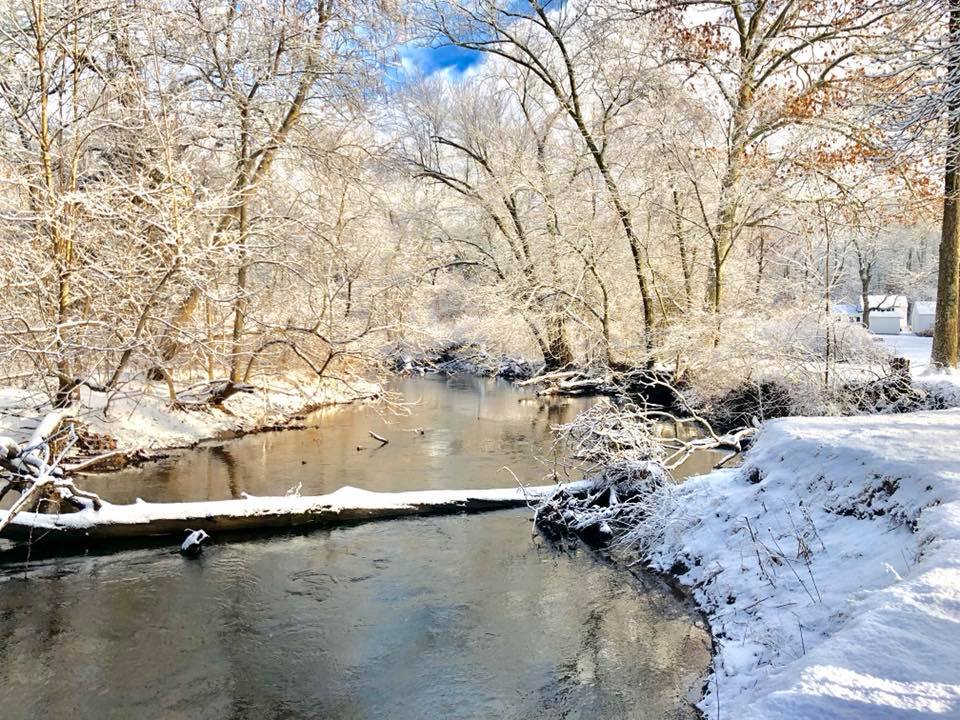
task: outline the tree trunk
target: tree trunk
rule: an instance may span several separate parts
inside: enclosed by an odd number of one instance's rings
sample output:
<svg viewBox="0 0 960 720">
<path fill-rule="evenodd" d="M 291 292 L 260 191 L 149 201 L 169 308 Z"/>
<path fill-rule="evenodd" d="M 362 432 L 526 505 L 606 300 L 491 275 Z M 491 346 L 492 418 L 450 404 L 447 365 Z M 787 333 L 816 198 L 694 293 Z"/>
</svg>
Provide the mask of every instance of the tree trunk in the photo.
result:
<svg viewBox="0 0 960 720">
<path fill-rule="evenodd" d="M 868 268 L 861 268 L 860 272 L 861 288 L 861 304 L 862 308 L 861 323 L 868 330 L 870 326 L 870 318 L 871 310 L 869 300 L 869 295 L 872 279 L 872 271 Z"/>
<path fill-rule="evenodd" d="M 960 207 L 957 202 L 960 188 L 960 101 L 955 92 L 960 85 L 960 0 L 950 0 L 948 65 L 946 84 L 954 92 L 948 93 L 948 132 L 945 164 L 943 214 L 940 245 L 937 300 L 931 362 L 936 368 L 957 367 L 958 354 L 958 307 L 960 292 Z"/>
<path fill-rule="evenodd" d="M 594 274 L 601 292 L 602 304 L 601 323 L 604 348 L 604 357 L 608 366 L 613 364 L 612 358 L 610 324 L 609 303 L 609 297 L 605 283 L 601 282 L 598 274 Z"/>
<path fill-rule="evenodd" d="M 708 302 L 713 312 L 719 315 L 722 303 L 723 282 L 725 265 L 733 246 L 739 201 L 738 192 L 742 167 L 746 151 L 747 130 L 754 100 L 754 90 L 750 76 L 752 69 L 743 58 L 745 65 L 741 70 L 742 76 L 733 113 L 729 148 L 725 172 L 721 181 L 716 228 L 712 234 L 712 266 L 708 284 Z"/>
<path fill-rule="evenodd" d="M 825 356 L 824 385 L 829 387 L 830 377 L 830 367 L 833 348 L 832 334 L 833 324 L 831 302 L 832 279 L 831 272 L 831 236 L 825 213 L 823 214 L 826 245 L 824 281 L 824 307 L 826 327 L 825 340 Z"/>
<path fill-rule="evenodd" d="M 538 348 L 546 363 L 550 352 L 549 345 L 542 331 L 533 318 L 521 309 L 520 313 L 527 325 L 530 332 L 536 343 Z"/>
<path fill-rule="evenodd" d="M 677 190 L 673 190 L 672 194 L 674 209 L 674 228 L 677 239 L 681 263 L 681 268 L 684 282 L 685 304 L 687 311 L 692 310 L 694 302 L 693 281 L 694 266 L 696 251 L 688 249 L 682 221 L 682 208 Z"/>
<path fill-rule="evenodd" d="M 245 319 L 248 301 L 247 293 L 248 277 L 248 267 L 243 247 L 241 247 L 240 264 L 237 273 L 237 297 L 234 304 L 234 320 L 232 332 L 231 367 L 230 376 L 231 382 L 240 382 L 243 374 L 241 369 L 244 344 Z M 246 209 L 242 209 L 241 213 L 243 218 L 241 222 L 241 228 L 245 228 L 246 219 Z M 245 239 L 242 230 L 242 238 Z"/>
<path fill-rule="evenodd" d="M 640 292 L 643 317 L 644 346 L 649 351 L 655 347 L 653 332 L 654 325 L 653 312 L 653 302 L 646 276 L 645 265 L 641 252 L 642 248 L 634 229 L 631 214 L 622 200 L 618 186 L 611 173 L 601 152 L 593 145 L 592 139 L 588 144 L 609 193 L 616 212 L 628 241 L 633 260 L 634 270 Z"/>
<path fill-rule="evenodd" d="M 958 205 L 958 193 L 960 185 L 955 158 L 949 161 L 945 176 L 945 192 L 940 247 L 937 301 L 931 362 L 937 368 L 956 367 L 958 358 L 958 298 L 960 271 L 960 205 Z"/>
<path fill-rule="evenodd" d="M 545 366 L 547 370 L 554 370 L 573 364 L 573 354 L 567 338 L 565 322 L 562 317 L 550 317 L 547 322 L 547 352 L 544 357 Z"/>
<path fill-rule="evenodd" d="M 163 367 L 171 362 L 180 351 L 181 343 L 177 334 L 188 325 L 202 297 L 202 292 L 198 287 L 194 287 L 180 305 L 171 321 L 167 330 L 160 342 L 159 355 L 160 362 L 148 371 L 147 376 L 149 380 L 158 381 L 164 379 L 164 372 Z"/>
<path fill-rule="evenodd" d="M 765 236 L 762 231 L 759 235 L 759 244 L 757 260 L 757 275 L 756 280 L 755 295 L 759 298 L 762 288 L 762 284 L 765 268 L 766 270 L 766 249 Z"/>
<path fill-rule="evenodd" d="M 246 314 L 248 300 L 247 295 L 248 268 L 246 247 L 249 223 L 248 215 L 250 194 L 249 159 L 249 107 L 246 103 L 241 106 L 241 137 L 240 160 L 238 167 L 238 175 L 241 180 L 242 188 L 240 192 L 239 203 L 236 213 L 238 221 L 238 250 L 237 295 L 234 305 L 234 321 L 232 333 L 231 364 L 230 379 L 233 383 L 240 382 L 243 375 L 241 361 Z"/>
<path fill-rule="evenodd" d="M 546 132 L 537 135 L 537 163 L 548 211 L 546 225 L 546 230 L 550 243 L 548 250 L 551 282 L 554 288 L 560 288 L 563 278 L 558 255 L 561 237 L 556 202 L 547 168 L 546 149 Z M 572 364 L 574 360 L 572 349 L 567 336 L 566 319 L 563 309 L 558 307 L 560 294 L 556 293 L 547 318 L 547 336 L 549 357 L 544 357 L 546 369 L 553 370 Z M 532 130 L 534 126 L 527 116 Z"/>
</svg>

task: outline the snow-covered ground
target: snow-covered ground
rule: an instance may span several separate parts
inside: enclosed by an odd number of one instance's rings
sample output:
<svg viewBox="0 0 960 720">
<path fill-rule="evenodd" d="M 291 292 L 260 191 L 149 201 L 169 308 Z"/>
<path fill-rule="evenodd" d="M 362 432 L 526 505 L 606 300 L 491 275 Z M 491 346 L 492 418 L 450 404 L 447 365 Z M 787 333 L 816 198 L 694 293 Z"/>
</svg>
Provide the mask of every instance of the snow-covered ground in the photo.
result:
<svg viewBox="0 0 960 720">
<path fill-rule="evenodd" d="M 708 614 L 717 646 L 716 667 L 701 707 L 708 717 L 758 720 L 842 718 L 960 718 L 960 410 L 895 415 L 839 418 L 794 418 L 767 422 L 741 468 L 717 471 L 665 489 L 661 511 L 639 533 L 656 569 L 677 574 Z"/>
<path fill-rule="evenodd" d="M 222 408 L 175 410 L 170 408 L 165 384 L 149 384 L 141 391 L 110 396 L 83 389 L 76 417 L 94 432 L 114 438 L 121 450 L 187 447 L 202 440 L 236 432 L 243 432 L 282 423 L 305 411 L 318 406 L 348 402 L 377 394 L 380 386 L 361 380 L 353 380 L 348 383 L 332 379 L 304 379 L 291 378 L 262 384 L 252 393 L 241 393 L 227 399 Z M 19 441 L 25 440 L 37 423 L 50 409 L 43 395 L 27 390 L 4 388 L 0 390 L 0 436 L 10 436 Z"/>
<path fill-rule="evenodd" d="M 907 358 L 910 362 L 911 369 L 915 376 L 920 376 L 926 373 L 929 369 L 932 345 L 932 338 L 918 336 L 911 334 L 902 334 L 898 335 L 876 335 L 876 339 L 880 342 L 895 356 Z"/>
<path fill-rule="evenodd" d="M 911 334 L 901 334 L 899 335 L 879 335 L 875 337 L 892 355 L 907 358 L 910 362 L 911 371 L 915 380 L 924 384 L 948 383 L 954 385 L 960 385 L 960 375 L 956 371 L 948 372 L 938 371 L 930 367 L 932 344 L 932 337 L 923 337 Z"/>
</svg>

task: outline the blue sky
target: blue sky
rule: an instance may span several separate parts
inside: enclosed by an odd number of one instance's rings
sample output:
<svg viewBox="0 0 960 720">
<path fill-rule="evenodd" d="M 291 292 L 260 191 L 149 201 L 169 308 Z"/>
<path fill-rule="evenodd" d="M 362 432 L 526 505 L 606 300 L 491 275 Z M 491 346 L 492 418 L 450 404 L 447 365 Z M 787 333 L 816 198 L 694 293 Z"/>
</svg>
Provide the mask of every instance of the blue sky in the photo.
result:
<svg viewBox="0 0 960 720">
<path fill-rule="evenodd" d="M 411 44 L 400 47 L 398 52 L 405 73 L 419 73 L 428 76 L 438 72 L 446 72 L 456 75 L 461 75 L 467 70 L 481 61 L 484 53 L 448 45 L 436 47 Z M 529 12 L 530 0 L 502 0 L 507 8 L 519 12 Z M 565 6 L 567 0 L 541 0 L 540 5 L 551 12 L 561 9 Z"/>
<path fill-rule="evenodd" d="M 432 47 L 420 47 L 408 45 L 400 49 L 399 53 L 401 60 L 408 71 L 413 71 L 428 75 L 444 71 L 460 75 L 483 58 L 481 53 L 452 46 Z"/>
</svg>

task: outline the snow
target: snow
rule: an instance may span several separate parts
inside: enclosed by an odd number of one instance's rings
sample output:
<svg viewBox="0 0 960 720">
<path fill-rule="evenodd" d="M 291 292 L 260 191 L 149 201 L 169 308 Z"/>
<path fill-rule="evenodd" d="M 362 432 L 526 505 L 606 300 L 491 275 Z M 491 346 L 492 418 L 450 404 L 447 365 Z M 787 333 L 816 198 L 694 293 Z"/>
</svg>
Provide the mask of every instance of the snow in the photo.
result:
<svg viewBox="0 0 960 720">
<path fill-rule="evenodd" d="M 907 358 L 910 362 L 911 372 L 914 382 L 944 399 L 947 405 L 960 405 L 960 374 L 955 370 L 944 371 L 932 368 L 930 364 L 932 345 L 932 338 L 906 334 L 891 336 L 878 336 L 878 339 L 892 355 Z"/>
<path fill-rule="evenodd" d="M 292 377 L 282 380 L 274 380 L 250 393 L 235 394 L 226 400 L 222 409 L 214 407 L 188 410 L 170 410 L 165 384 L 148 384 L 144 389 L 129 393 L 118 393 L 111 397 L 82 388 L 81 404 L 74 414 L 94 432 L 114 438 L 121 450 L 174 448 L 191 446 L 202 440 L 253 430 L 288 421 L 292 417 L 319 406 L 348 402 L 377 394 L 380 386 L 361 380 L 352 380 L 348 383 L 332 379 L 300 379 Z M 50 409 L 43 395 L 26 390 L 0 387 L 0 436 L 10 436 L 19 442 L 25 441 L 39 421 Z"/>
<path fill-rule="evenodd" d="M 929 369 L 932 346 L 932 338 L 906 334 L 888 335 L 876 336 L 889 351 L 892 355 L 909 359 L 912 373 L 918 377 L 924 374 Z"/>
<path fill-rule="evenodd" d="M 806 718 L 960 718 L 960 422 L 960 409 L 899 415 L 840 418 L 793 418 L 767 422 L 741 468 L 717 471 L 662 490 L 660 512 L 638 536 L 655 569 L 677 574 L 709 617 L 717 648 L 713 674 L 701 707 L 708 717 L 766 720 Z"/>
<path fill-rule="evenodd" d="M 907 314 L 908 301 L 906 297 L 901 295 L 868 295 L 868 302 L 872 313 L 890 314 L 905 318 Z M 858 306 L 859 311 L 863 311 L 863 302 L 861 297 Z"/>
<path fill-rule="evenodd" d="M 263 518 L 306 514 L 335 521 L 339 514 L 355 521 L 357 515 L 348 511 L 371 511 L 384 518 L 414 513 L 421 510 L 435 512 L 445 506 L 457 509 L 462 505 L 477 501 L 494 505 L 510 506 L 523 505 L 556 491 L 557 485 L 535 487 L 517 487 L 501 489 L 449 490 L 390 492 L 375 492 L 347 486 L 327 495 L 317 496 L 292 495 L 260 497 L 246 495 L 243 499 L 176 503 L 149 503 L 141 501 L 124 505 L 117 505 L 105 502 L 99 510 L 88 508 L 78 512 L 59 514 L 20 513 L 13 521 L 12 525 L 49 530 L 89 530 L 93 528 L 105 529 L 112 525 L 141 526 L 136 534 L 151 535 L 150 523 L 193 522 L 215 529 L 217 522 L 229 518 Z M 581 481 L 561 486 L 573 491 L 589 486 L 589 481 Z M 0 511 L 0 523 L 6 518 L 6 511 Z M 162 526 L 161 533 L 168 534 L 168 526 Z"/>
</svg>

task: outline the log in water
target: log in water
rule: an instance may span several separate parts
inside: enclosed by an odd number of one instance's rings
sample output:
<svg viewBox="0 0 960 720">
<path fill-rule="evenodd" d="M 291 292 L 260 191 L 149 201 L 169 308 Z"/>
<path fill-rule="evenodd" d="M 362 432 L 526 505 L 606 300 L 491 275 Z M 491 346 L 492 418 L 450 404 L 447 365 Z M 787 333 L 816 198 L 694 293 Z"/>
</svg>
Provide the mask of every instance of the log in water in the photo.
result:
<svg viewBox="0 0 960 720">
<path fill-rule="evenodd" d="M 414 515 L 432 515 L 487 511 L 528 505 L 556 490 L 557 486 L 477 490 L 415 491 L 393 493 L 373 492 L 347 486 L 329 495 L 313 496 L 246 497 L 236 500 L 173 503 L 138 502 L 127 505 L 104 503 L 100 509 L 89 508 L 79 512 L 56 514 L 19 513 L 3 532 L 3 538 L 20 540 L 35 539 L 49 544 L 58 540 L 81 542 L 181 535 L 187 530 L 202 529 L 212 535 L 250 531 L 280 530 L 311 526 L 326 527 L 380 519 L 388 519 Z M 568 483 L 565 487 L 576 488 L 589 483 Z M 0 522 L 7 516 L 6 511 L 0 511 Z"/>
</svg>

